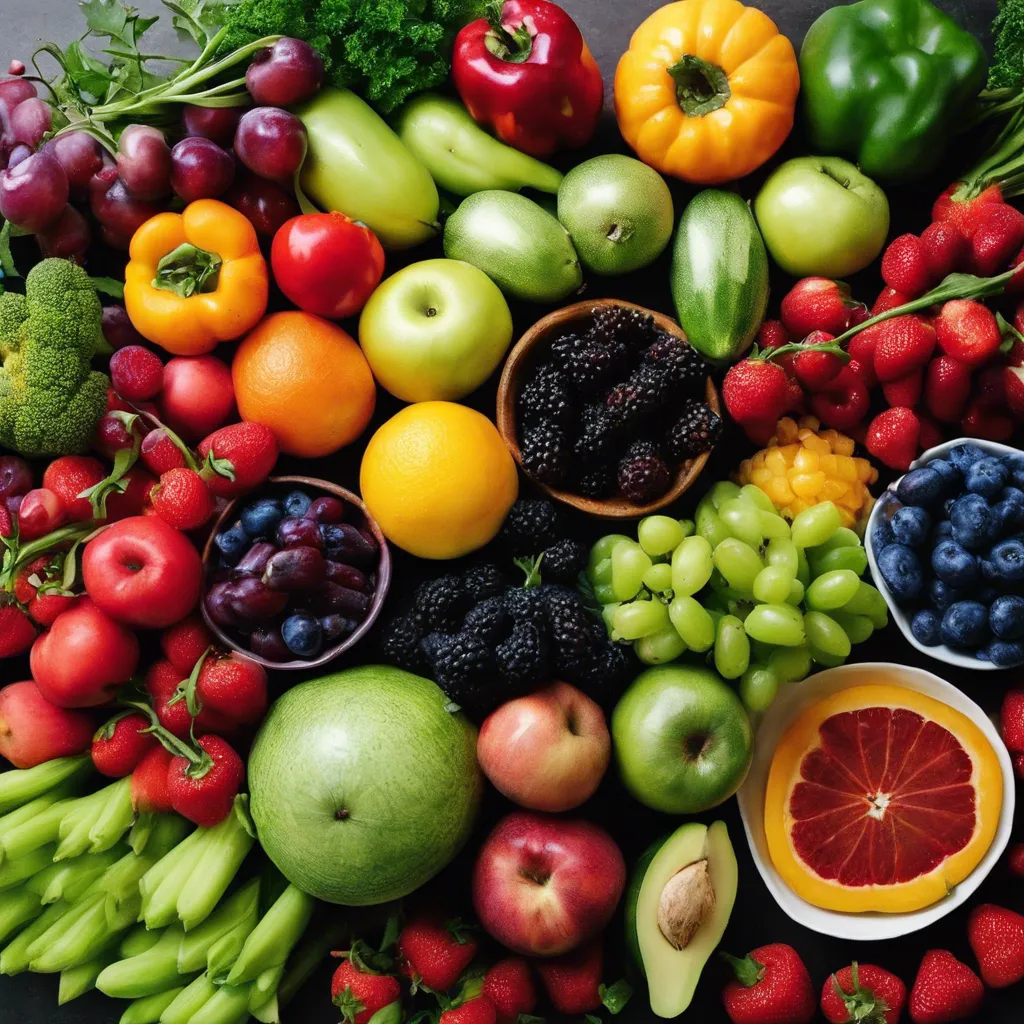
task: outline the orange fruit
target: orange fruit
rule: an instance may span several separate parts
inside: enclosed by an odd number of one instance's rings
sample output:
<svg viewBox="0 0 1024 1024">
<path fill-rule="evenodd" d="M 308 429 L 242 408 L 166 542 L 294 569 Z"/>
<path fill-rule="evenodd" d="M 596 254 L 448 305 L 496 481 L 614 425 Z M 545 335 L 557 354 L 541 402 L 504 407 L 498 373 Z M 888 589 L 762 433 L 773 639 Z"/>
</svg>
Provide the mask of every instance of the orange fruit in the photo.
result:
<svg viewBox="0 0 1024 1024">
<path fill-rule="evenodd" d="M 497 533 L 518 493 L 516 465 L 493 423 L 478 412 L 453 402 L 430 401 L 407 406 L 382 425 L 375 433 L 366 447 L 360 470 L 360 487 L 363 501 L 389 540 L 415 556 L 432 559 L 451 559 L 473 551 L 490 541 Z"/>
<path fill-rule="evenodd" d="M 981 730 L 962 713 L 933 698 L 899 685 L 855 685 L 811 706 L 792 723 L 775 750 L 765 800 L 765 831 L 770 854 L 777 871 L 798 896 L 817 907 L 844 912 L 906 912 L 929 906 L 946 895 L 977 867 L 995 836 L 1001 809 L 1003 783 L 997 755 Z"/>
<path fill-rule="evenodd" d="M 356 440 L 366 428 L 374 412 L 376 389 L 371 370 L 357 343 L 344 331 L 332 323 L 301 311 L 286 311 L 266 316 L 240 345 L 231 367 L 237 406 L 243 420 L 260 422 L 272 430 L 283 453 L 306 458 L 323 457 Z"/>
</svg>

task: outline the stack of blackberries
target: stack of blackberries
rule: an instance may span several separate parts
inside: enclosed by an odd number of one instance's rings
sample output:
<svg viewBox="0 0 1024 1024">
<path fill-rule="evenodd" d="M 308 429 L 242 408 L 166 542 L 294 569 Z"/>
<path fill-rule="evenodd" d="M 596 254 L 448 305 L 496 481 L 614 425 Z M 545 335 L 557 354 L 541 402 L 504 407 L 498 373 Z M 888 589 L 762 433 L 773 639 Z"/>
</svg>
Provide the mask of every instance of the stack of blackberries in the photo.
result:
<svg viewBox="0 0 1024 1024">
<path fill-rule="evenodd" d="M 597 309 L 586 330 L 561 334 L 551 345 L 549 357 L 538 363 L 518 395 L 517 412 L 523 469 L 535 480 L 591 498 L 602 499 L 618 494 L 641 506 L 666 494 L 678 465 L 711 449 L 721 435 L 722 421 L 703 401 L 708 365 L 691 346 L 659 328 L 650 315 L 627 307 Z"/>
<path fill-rule="evenodd" d="M 450 573 L 425 582 L 416 591 L 411 609 L 388 622 L 381 636 L 381 655 L 386 661 L 410 671 L 431 676 L 450 699 L 474 717 L 483 717 L 499 704 L 532 691 L 556 679 L 573 683 L 603 705 L 611 705 L 638 669 L 628 648 L 611 642 L 600 618 L 586 607 L 575 583 L 587 565 L 588 547 L 567 535 L 560 511 L 546 500 L 520 500 L 511 508 L 499 542 L 510 559 L 509 572 L 490 562 L 475 563 L 460 574 Z M 513 563 L 526 573 L 525 585 L 512 582 Z"/>
</svg>

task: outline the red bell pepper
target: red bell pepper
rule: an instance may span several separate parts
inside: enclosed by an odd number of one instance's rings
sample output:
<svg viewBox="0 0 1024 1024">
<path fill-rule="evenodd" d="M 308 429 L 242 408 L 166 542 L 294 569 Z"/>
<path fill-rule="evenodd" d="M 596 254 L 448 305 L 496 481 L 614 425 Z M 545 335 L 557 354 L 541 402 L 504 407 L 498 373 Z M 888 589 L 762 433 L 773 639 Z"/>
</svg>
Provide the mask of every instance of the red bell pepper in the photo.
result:
<svg viewBox="0 0 1024 1024">
<path fill-rule="evenodd" d="M 490 5 L 487 16 L 467 24 L 456 37 L 452 73 L 455 86 L 474 119 L 491 127 L 502 141 L 535 157 L 547 157 L 559 147 L 580 147 L 592 137 L 603 105 L 603 84 L 600 71 L 575 22 L 562 8 L 545 0 L 508 0 Z"/>
</svg>

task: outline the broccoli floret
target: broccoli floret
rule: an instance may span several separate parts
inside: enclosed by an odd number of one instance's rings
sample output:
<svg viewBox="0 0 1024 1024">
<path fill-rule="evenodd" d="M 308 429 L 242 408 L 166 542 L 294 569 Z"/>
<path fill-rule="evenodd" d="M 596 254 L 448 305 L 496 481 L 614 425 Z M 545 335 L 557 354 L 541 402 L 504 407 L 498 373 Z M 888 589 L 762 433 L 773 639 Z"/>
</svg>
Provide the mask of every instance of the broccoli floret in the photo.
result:
<svg viewBox="0 0 1024 1024">
<path fill-rule="evenodd" d="M 94 355 L 109 350 L 102 333 L 102 307 L 87 273 L 78 265 L 65 259 L 49 258 L 38 263 L 26 277 L 26 295 L 6 293 L 0 299 L 0 445 L 29 457 L 56 456 L 85 451 L 93 431 L 105 410 L 109 377 L 90 368 Z"/>
</svg>

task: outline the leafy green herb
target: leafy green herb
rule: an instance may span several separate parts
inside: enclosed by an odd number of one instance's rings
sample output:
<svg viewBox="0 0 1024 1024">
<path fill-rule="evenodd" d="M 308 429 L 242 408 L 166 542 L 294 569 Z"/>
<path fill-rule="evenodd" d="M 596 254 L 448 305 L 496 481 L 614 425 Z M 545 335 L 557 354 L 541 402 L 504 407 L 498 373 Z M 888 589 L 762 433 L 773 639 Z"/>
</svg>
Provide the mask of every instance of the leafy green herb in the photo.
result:
<svg viewBox="0 0 1024 1024">
<path fill-rule="evenodd" d="M 995 42 L 993 59 L 989 70 L 988 89 L 1020 88 L 1024 82 L 1024 0 L 1000 0 L 998 12 L 992 26 Z"/>
</svg>

